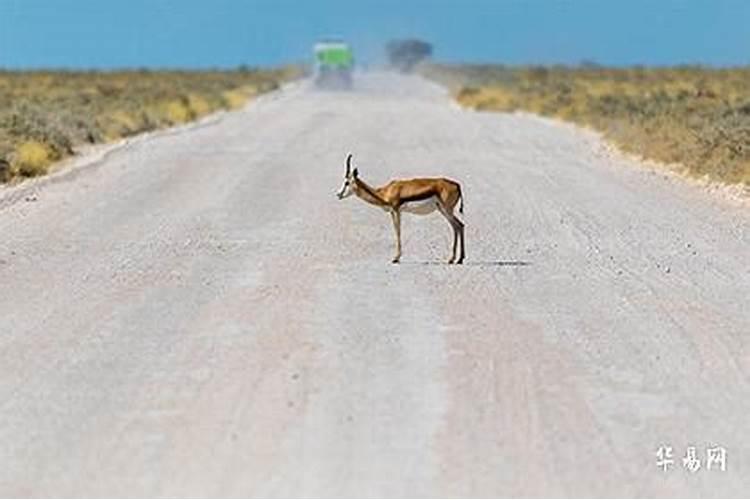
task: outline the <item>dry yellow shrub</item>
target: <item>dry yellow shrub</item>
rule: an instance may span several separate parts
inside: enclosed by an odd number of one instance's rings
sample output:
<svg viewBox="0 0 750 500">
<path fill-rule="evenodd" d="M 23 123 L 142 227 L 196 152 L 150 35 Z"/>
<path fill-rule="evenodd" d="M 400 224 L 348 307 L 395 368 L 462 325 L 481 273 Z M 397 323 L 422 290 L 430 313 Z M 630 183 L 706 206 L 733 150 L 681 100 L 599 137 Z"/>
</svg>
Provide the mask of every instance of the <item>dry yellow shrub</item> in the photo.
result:
<svg viewBox="0 0 750 500">
<path fill-rule="evenodd" d="M 188 95 L 188 108 L 192 113 L 194 117 L 200 117 L 205 115 L 209 113 L 213 110 L 211 106 L 207 100 L 200 96 L 194 94 Z"/>
<path fill-rule="evenodd" d="M 691 175 L 729 183 L 743 183 L 750 188 L 750 68 L 713 69 L 697 67 L 663 68 L 597 68 L 470 66 L 443 66 L 433 65 L 425 68 L 422 73 L 438 80 L 456 91 L 456 99 L 460 104 L 474 109 L 504 111 L 522 110 L 563 119 L 598 130 L 625 151 L 670 164 L 682 164 Z"/>
<path fill-rule="evenodd" d="M 277 81 L 293 77 L 294 71 L 289 69 L 256 70 L 246 68 L 235 71 L 153 71 L 149 70 L 102 72 L 0 71 L 0 184 L 20 175 L 38 175 L 45 171 L 50 163 L 73 153 L 73 148 L 79 144 L 98 143 L 152 130 L 185 123 L 221 108 L 236 108 L 245 104 L 249 97 L 262 90 L 271 90 Z"/>
<path fill-rule="evenodd" d="M 244 86 L 233 90 L 225 91 L 222 95 L 225 105 L 230 109 L 238 109 L 245 105 L 251 97 L 257 94 L 257 89 L 253 86 Z"/>
<path fill-rule="evenodd" d="M 138 121 L 136 117 L 122 110 L 118 110 L 113 112 L 109 115 L 102 118 L 102 120 L 105 124 L 104 135 L 108 140 L 118 139 L 134 133 L 139 129 Z"/>
<path fill-rule="evenodd" d="M 508 92 L 501 88 L 495 87 L 486 87 L 479 89 L 473 89 L 469 92 L 463 91 L 457 95 L 458 102 L 464 106 L 479 110 L 489 109 L 507 111 L 512 111 L 516 109 L 516 105 L 512 93 Z"/>
<path fill-rule="evenodd" d="M 163 108 L 164 115 L 169 122 L 173 124 L 181 124 L 191 120 L 191 115 L 190 110 L 181 102 L 177 100 L 166 102 Z"/>
<path fill-rule="evenodd" d="M 48 167 L 54 158 L 54 154 L 50 148 L 41 142 L 32 140 L 23 143 L 17 148 L 13 167 L 20 174 L 24 176 L 34 176 L 41 175 L 47 172 Z"/>
</svg>

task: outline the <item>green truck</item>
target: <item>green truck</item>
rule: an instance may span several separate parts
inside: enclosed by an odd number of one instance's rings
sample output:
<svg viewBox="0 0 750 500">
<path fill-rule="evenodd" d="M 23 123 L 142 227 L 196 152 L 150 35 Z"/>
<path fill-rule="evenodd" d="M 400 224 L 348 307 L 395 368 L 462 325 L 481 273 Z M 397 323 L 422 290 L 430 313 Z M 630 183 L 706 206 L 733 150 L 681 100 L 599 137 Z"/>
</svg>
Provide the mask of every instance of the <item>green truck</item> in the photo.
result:
<svg viewBox="0 0 750 500">
<path fill-rule="evenodd" d="M 317 86 L 327 88 L 350 88 L 352 85 L 352 73 L 354 66 L 354 59 L 352 51 L 348 44 L 338 40 L 325 40 L 315 44 L 314 48 L 315 64 L 315 74 L 314 78 Z"/>
</svg>

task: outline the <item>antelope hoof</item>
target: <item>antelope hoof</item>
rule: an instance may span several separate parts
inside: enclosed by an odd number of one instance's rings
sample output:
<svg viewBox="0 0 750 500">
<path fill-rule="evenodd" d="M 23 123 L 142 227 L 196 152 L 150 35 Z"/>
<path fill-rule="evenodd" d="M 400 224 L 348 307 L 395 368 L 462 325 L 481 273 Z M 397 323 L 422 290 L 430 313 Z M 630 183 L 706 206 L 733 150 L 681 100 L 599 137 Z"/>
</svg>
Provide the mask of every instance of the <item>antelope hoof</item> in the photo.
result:
<svg viewBox="0 0 750 500">
<path fill-rule="evenodd" d="M 463 256 L 459 258 L 459 260 L 455 263 L 458 264 L 462 264 L 464 260 L 464 257 Z"/>
<path fill-rule="evenodd" d="M 398 264 L 400 260 L 400 256 L 397 256 L 393 258 L 391 262 L 394 264 Z"/>
<path fill-rule="evenodd" d="M 455 259 L 455 257 L 453 257 L 449 259 L 447 263 L 449 264 L 449 265 L 454 263 Z"/>
</svg>

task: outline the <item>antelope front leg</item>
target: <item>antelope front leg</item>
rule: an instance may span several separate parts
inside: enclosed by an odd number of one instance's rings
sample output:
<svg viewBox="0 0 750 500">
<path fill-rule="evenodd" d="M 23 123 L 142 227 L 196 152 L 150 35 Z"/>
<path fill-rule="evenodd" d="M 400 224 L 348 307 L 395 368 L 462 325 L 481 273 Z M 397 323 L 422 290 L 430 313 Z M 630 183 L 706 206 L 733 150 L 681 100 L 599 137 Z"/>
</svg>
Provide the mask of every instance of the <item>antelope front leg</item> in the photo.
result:
<svg viewBox="0 0 750 500">
<path fill-rule="evenodd" d="M 400 212 L 397 210 L 392 210 L 391 213 L 394 229 L 396 237 L 396 254 L 392 260 L 392 263 L 398 263 L 400 259 L 401 255 L 401 242 L 400 219 Z"/>
<path fill-rule="evenodd" d="M 448 264 L 452 264 L 455 262 L 456 258 L 457 247 L 458 239 L 458 232 L 456 228 L 452 225 L 453 233 L 453 238 L 452 255 L 449 261 L 448 260 Z"/>
</svg>

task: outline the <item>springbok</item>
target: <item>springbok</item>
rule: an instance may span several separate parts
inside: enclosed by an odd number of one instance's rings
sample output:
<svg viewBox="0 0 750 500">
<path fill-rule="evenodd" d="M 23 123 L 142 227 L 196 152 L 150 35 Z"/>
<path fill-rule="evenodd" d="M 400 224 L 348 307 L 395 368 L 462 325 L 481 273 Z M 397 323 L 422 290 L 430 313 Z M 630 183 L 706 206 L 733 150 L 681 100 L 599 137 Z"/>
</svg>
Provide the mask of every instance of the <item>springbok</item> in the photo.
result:
<svg viewBox="0 0 750 500">
<path fill-rule="evenodd" d="M 461 264 L 465 258 L 464 241 L 464 223 L 455 216 L 453 212 L 456 205 L 460 200 L 459 212 L 463 214 L 463 198 L 460 183 L 444 178 L 421 178 L 405 180 L 394 180 L 379 188 L 373 188 L 359 178 L 357 168 L 351 169 L 352 154 L 348 154 L 346 161 L 346 172 L 342 186 L 337 195 L 340 200 L 348 197 L 354 194 L 366 202 L 386 210 L 391 215 L 396 238 L 396 254 L 391 262 L 398 263 L 401 256 L 401 211 L 421 215 L 427 215 L 437 210 L 446 218 L 453 230 L 453 240 L 452 255 L 448 263 Z M 456 253 L 459 236 L 461 245 L 460 255 L 456 261 Z"/>
</svg>

